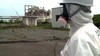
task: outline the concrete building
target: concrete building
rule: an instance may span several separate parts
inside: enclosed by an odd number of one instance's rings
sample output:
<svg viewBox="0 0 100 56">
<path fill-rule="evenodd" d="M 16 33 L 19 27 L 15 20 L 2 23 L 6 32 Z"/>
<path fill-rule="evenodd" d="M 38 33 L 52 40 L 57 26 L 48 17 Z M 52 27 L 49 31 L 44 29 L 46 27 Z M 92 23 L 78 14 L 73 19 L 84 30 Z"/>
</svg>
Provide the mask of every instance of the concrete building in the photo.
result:
<svg viewBox="0 0 100 56">
<path fill-rule="evenodd" d="M 47 12 L 44 8 L 44 6 L 42 9 L 36 6 L 30 5 L 25 5 L 24 9 L 25 7 L 25 16 L 23 18 L 23 24 L 29 26 L 37 26 L 37 19 L 39 22 L 39 20 L 44 22 L 46 19 L 49 19 L 49 11 L 50 13 L 49 9 Z M 38 16 L 38 17 L 37 18 L 37 16 Z"/>
<path fill-rule="evenodd" d="M 63 8 L 61 7 L 55 7 L 57 8 L 52 8 L 52 17 L 51 21 L 53 29 L 54 28 L 63 28 L 61 27 L 66 28 L 70 29 L 68 28 L 70 28 L 69 24 L 68 24 L 65 26 L 60 25 L 57 21 L 60 14 L 63 12 Z"/>
<path fill-rule="evenodd" d="M 29 26 L 37 26 L 37 18 L 39 17 L 35 16 L 23 16 L 23 24 Z"/>
<path fill-rule="evenodd" d="M 62 13 L 63 9 L 62 7 L 58 7 L 56 8 L 52 8 L 52 17 L 51 21 L 52 23 L 52 27 L 57 28 L 61 27 L 57 22 L 57 17 Z"/>
</svg>

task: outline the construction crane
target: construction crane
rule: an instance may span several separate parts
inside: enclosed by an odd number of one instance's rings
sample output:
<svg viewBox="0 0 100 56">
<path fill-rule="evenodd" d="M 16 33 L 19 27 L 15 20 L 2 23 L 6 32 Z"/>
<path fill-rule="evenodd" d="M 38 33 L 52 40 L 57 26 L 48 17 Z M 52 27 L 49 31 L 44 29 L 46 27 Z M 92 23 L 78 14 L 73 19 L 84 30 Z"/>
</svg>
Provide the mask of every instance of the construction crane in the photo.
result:
<svg viewBox="0 0 100 56">
<path fill-rule="evenodd" d="M 17 20 L 21 21 L 22 19 L 21 15 L 20 17 L 17 11 L 12 7 L 12 8 L 15 12 L 19 19 Z"/>
</svg>

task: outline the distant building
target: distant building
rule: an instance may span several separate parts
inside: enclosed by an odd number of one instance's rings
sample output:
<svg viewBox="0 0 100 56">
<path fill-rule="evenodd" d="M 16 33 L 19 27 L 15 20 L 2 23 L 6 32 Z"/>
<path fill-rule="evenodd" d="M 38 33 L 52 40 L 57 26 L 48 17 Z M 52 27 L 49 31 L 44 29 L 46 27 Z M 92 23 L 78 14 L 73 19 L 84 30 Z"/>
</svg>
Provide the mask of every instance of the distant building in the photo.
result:
<svg viewBox="0 0 100 56">
<path fill-rule="evenodd" d="M 7 20 L 5 21 L 10 20 L 12 20 L 13 23 L 15 20 L 21 20 L 21 17 L 23 16 L 0 16 L 0 20 Z"/>
<path fill-rule="evenodd" d="M 49 17 L 50 13 L 50 10 L 46 11 L 46 9 L 45 11 L 43 7 L 42 9 L 36 6 L 30 5 L 25 5 L 25 16 L 23 18 L 23 24 L 30 26 L 37 26 L 37 20 L 45 21 L 46 18 L 47 20 L 50 16 Z M 38 17 L 37 18 L 37 16 L 38 16 Z"/>
<path fill-rule="evenodd" d="M 37 18 L 39 17 L 35 16 L 23 16 L 23 24 L 29 26 L 37 26 Z"/>
</svg>

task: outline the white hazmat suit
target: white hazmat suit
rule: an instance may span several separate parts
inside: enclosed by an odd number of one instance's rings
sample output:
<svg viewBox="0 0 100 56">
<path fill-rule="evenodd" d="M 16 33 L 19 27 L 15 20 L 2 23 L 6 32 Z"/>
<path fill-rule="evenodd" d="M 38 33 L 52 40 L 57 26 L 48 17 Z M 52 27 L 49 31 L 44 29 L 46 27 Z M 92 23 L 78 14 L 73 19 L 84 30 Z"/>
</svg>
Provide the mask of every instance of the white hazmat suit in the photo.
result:
<svg viewBox="0 0 100 56">
<path fill-rule="evenodd" d="M 61 52 L 61 56 L 100 56 L 100 31 L 93 23 L 93 19 L 92 21 L 93 15 L 91 13 L 87 13 L 81 10 L 82 11 L 80 11 L 71 18 L 70 25 L 71 29 L 70 30 L 69 36 L 71 37 L 67 42 L 64 48 Z M 71 5 L 70 8 L 70 13 L 73 13 L 76 9 L 77 11 L 78 6 L 76 5 Z"/>
</svg>

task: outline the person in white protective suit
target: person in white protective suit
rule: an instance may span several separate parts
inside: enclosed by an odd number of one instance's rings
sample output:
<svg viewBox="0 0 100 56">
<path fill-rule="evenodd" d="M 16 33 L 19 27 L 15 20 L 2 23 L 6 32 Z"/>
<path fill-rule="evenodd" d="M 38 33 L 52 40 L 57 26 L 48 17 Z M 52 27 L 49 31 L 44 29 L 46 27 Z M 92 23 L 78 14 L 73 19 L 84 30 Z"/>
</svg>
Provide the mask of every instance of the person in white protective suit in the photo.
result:
<svg viewBox="0 0 100 56">
<path fill-rule="evenodd" d="M 91 13 L 91 9 L 90 11 L 92 4 L 93 6 L 93 0 L 63 0 L 64 4 L 65 3 L 68 13 L 69 17 L 68 16 L 69 20 L 68 20 L 70 24 L 70 31 L 69 36 L 70 38 L 67 42 L 65 46 L 62 50 L 60 54 L 62 55 L 60 56 L 100 56 L 100 31 L 93 23 L 93 19 L 92 21 L 93 15 Z"/>
</svg>

